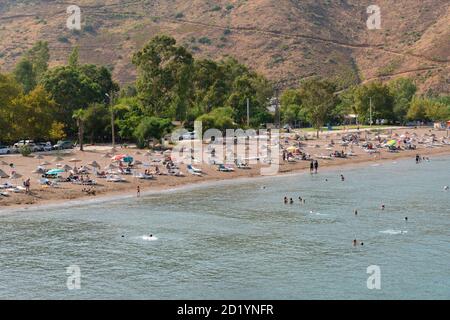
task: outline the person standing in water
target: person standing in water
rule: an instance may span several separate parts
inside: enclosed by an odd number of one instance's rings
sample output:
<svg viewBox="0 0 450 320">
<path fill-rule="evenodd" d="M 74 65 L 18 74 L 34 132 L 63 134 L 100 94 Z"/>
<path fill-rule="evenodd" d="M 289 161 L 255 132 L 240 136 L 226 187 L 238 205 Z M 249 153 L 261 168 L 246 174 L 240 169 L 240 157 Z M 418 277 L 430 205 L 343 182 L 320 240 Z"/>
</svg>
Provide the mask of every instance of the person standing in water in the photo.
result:
<svg viewBox="0 0 450 320">
<path fill-rule="evenodd" d="M 140 197 L 140 186 L 137 186 L 137 197 Z"/>
<path fill-rule="evenodd" d="M 341 174 L 341 181 L 345 181 L 345 178 L 343 174 Z"/>
<path fill-rule="evenodd" d="M 310 173 L 313 173 L 314 169 L 314 162 L 315 161 L 311 160 L 310 165 Z"/>
<path fill-rule="evenodd" d="M 316 175 L 318 172 L 319 164 L 317 160 L 314 161 L 314 167 Z"/>
</svg>

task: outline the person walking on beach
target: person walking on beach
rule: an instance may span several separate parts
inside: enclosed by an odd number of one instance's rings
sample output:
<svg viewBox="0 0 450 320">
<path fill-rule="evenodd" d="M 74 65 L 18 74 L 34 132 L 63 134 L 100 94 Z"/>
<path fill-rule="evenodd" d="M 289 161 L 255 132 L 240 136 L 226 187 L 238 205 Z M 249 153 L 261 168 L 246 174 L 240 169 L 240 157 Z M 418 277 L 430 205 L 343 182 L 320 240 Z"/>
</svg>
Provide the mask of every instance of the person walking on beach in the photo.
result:
<svg viewBox="0 0 450 320">
<path fill-rule="evenodd" d="M 30 188 L 31 184 L 30 179 L 29 177 L 24 183 L 24 184 L 26 191 L 25 191 L 28 195 L 30 192 Z"/>
<path fill-rule="evenodd" d="M 417 154 L 416 157 L 416 164 L 419 164 L 420 160 L 421 159 L 419 154 Z"/>
<path fill-rule="evenodd" d="M 314 168 L 316 175 L 318 172 L 318 170 L 319 164 L 317 160 L 315 160 L 314 163 Z"/>
<path fill-rule="evenodd" d="M 140 197 L 140 186 L 137 186 L 137 197 Z"/>
<path fill-rule="evenodd" d="M 314 169 L 314 162 L 315 161 L 311 160 L 310 165 L 310 173 L 313 173 Z"/>
</svg>

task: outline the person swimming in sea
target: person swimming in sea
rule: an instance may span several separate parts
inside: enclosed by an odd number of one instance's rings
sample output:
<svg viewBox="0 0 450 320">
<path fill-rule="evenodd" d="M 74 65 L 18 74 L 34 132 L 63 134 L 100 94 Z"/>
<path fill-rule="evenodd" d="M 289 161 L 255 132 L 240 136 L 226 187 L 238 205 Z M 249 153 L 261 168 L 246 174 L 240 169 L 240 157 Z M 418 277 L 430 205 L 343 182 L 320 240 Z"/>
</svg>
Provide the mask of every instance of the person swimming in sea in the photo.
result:
<svg viewBox="0 0 450 320">
<path fill-rule="evenodd" d="M 294 202 L 292 198 L 290 198 L 290 202 L 289 200 L 290 204 L 291 204 L 295 203 Z"/>
<path fill-rule="evenodd" d="M 284 203 L 287 204 L 288 202 L 288 198 L 286 197 L 284 197 Z"/>
<path fill-rule="evenodd" d="M 449 186 L 444 186 L 444 191 L 448 191 L 450 188 Z"/>
<path fill-rule="evenodd" d="M 345 176 L 344 178 L 343 174 L 341 174 L 341 181 L 345 181 Z"/>
<path fill-rule="evenodd" d="M 358 210 L 354 210 L 355 217 L 356 216 L 358 215 Z"/>
<path fill-rule="evenodd" d="M 406 217 L 404 218 L 406 222 L 408 221 L 408 217 Z"/>
<path fill-rule="evenodd" d="M 381 206 L 381 210 L 385 210 L 385 205 L 383 203 Z"/>
<path fill-rule="evenodd" d="M 302 202 L 303 204 L 303 200 L 301 196 L 298 197 L 300 198 L 298 198 L 301 204 Z"/>
</svg>

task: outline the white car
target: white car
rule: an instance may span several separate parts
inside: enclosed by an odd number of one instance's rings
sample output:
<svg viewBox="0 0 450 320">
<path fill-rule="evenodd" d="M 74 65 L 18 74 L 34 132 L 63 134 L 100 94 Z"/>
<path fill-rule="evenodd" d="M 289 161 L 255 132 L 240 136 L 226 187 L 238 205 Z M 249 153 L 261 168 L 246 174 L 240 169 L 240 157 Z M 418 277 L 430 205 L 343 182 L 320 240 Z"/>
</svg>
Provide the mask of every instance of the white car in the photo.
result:
<svg viewBox="0 0 450 320">
<path fill-rule="evenodd" d="M 0 145 L 0 154 L 10 154 L 12 152 L 10 147 L 6 146 Z"/>
</svg>

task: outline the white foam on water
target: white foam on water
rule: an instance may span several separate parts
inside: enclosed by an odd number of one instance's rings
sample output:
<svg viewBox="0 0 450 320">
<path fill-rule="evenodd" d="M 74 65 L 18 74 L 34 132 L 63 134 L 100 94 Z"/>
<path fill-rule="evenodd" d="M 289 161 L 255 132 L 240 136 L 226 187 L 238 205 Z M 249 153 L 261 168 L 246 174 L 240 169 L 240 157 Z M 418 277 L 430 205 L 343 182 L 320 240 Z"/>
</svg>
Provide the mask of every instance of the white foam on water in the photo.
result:
<svg viewBox="0 0 450 320">
<path fill-rule="evenodd" d="M 404 234 L 408 233 L 408 231 L 401 230 L 397 230 L 389 229 L 390 230 L 380 231 L 380 233 L 393 235 L 397 235 Z"/>
<path fill-rule="evenodd" d="M 141 237 L 142 240 L 147 241 L 154 241 L 158 240 L 158 238 L 154 236 L 150 237 L 151 236 L 147 236 L 145 235 Z"/>
</svg>

